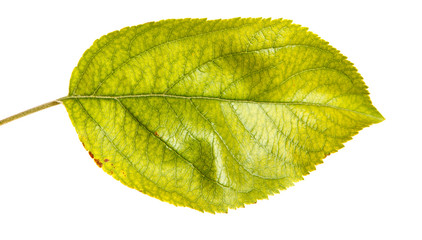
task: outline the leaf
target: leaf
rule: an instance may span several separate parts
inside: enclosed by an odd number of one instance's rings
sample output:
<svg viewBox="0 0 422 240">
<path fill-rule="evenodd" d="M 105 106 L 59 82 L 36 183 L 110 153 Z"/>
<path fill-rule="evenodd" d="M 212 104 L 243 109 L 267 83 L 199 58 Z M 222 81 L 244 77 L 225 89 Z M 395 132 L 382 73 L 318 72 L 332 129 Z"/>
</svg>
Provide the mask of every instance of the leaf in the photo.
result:
<svg viewBox="0 0 422 240">
<path fill-rule="evenodd" d="M 184 19 L 159 21 L 122 29 L 101 37 L 86 51 L 73 72 L 70 82 L 69 96 L 62 99 L 80 139 L 99 167 L 127 186 L 174 205 L 190 207 L 199 211 L 222 212 L 256 202 L 293 185 L 321 163 L 323 158 L 339 149 L 361 129 L 384 119 L 372 104 L 361 76 L 350 62 L 334 48 L 314 34 L 288 20 L 252 19 L 237 18 L 226 20 Z"/>
</svg>

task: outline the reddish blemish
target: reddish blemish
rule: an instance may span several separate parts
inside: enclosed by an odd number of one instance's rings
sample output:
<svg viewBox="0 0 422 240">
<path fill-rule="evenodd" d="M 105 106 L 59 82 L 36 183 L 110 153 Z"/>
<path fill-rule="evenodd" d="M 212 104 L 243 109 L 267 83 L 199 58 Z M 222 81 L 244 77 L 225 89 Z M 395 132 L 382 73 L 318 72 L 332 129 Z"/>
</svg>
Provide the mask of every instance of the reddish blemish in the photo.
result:
<svg viewBox="0 0 422 240">
<path fill-rule="evenodd" d="M 104 162 L 109 162 L 109 159 L 104 159 Z"/>
<path fill-rule="evenodd" d="M 97 166 L 101 168 L 102 167 L 102 163 L 99 161 L 101 160 L 95 159 L 94 160 L 97 165 Z"/>
<path fill-rule="evenodd" d="M 86 149 L 85 144 L 82 142 L 83 147 Z"/>
<path fill-rule="evenodd" d="M 89 151 L 89 153 L 90 157 L 94 159 L 94 155 Z"/>
<path fill-rule="evenodd" d="M 156 136 L 158 136 L 160 135 L 156 132 L 154 132 L 155 137 Z"/>
</svg>

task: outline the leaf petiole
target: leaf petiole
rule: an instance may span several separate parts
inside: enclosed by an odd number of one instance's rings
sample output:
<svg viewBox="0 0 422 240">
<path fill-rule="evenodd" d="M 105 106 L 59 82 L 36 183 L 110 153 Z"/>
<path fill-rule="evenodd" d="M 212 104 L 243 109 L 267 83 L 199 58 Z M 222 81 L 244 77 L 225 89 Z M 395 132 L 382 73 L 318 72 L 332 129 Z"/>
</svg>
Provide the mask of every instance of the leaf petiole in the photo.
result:
<svg viewBox="0 0 422 240">
<path fill-rule="evenodd" d="M 4 119 L 0 120 L 0 126 L 5 124 L 23 117 L 28 115 L 42 110 L 47 108 L 61 104 L 62 102 L 58 99 L 38 106 L 27 110 L 17 114 L 11 116 Z"/>
</svg>

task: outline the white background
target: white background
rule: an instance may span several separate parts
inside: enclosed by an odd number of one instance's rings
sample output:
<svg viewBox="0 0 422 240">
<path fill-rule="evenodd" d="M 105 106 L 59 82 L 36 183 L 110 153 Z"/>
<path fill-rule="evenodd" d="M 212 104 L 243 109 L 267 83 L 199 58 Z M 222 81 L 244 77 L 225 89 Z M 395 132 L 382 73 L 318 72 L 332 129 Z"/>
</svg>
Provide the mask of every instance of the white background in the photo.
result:
<svg viewBox="0 0 422 240">
<path fill-rule="evenodd" d="M 421 98 L 422 86 L 421 7 L 414 1 L 269 1 L 261 0 L 236 2 L 227 0 L 189 1 L 66 1 L 2 1 L 0 3 L 0 119 L 35 106 L 67 95 L 68 83 L 72 70 L 85 50 L 90 47 L 94 40 L 107 33 L 124 27 L 162 19 L 193 17 L 204 18 L 261 17 L 286 18 L 307 27 L 338 49 L 356 65 L 369 88 L 371 100 L 387 120 L 363 130 L 340 151 L 328 157 L 322 165 L 295 186 L 256 204 L 224 214 L 205 214 L 188 208 L 178 207 L 160 201 L 123 186 L 97 167 L 82 146 L 63 106 L 56 106 L 0 127 L 0 239 L 263 239 L 422 239 L 422 155 Z"/>
</svg>

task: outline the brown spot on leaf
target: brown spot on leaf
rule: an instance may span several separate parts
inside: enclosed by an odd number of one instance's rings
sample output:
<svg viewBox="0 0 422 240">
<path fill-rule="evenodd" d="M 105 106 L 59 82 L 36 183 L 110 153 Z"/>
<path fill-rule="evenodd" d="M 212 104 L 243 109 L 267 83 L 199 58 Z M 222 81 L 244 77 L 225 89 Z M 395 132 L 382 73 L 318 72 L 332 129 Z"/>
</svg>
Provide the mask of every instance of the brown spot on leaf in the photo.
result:
<svg viewBox="0 0 422 240">
<path fill-rule="evenodd" d="M 89 151 L 89 153 L 90 157 L 94 159 L 94 155 Z"/>
<path fill-rule="evenodd" d="M 104 162 L 109 162 L 109 159 L 104 159 Z"/>
<path fill-rule="evenodd" d="M 99 161 L 101 160 L 95 159 L 94 160 L 97 165 L 97 166 L 101 168 L 102 167 L 102 163 Z"/>
<path fill-rule="evenodd" d="M 86 149 L 85 144 L 82 142 L 81 142 L 84 148 Z"/>
<path fill-rule="evenodd" d="M 159 134 L 156 132 L 154 132 L 154 135 L 159 137 Z"/>
</svg>

